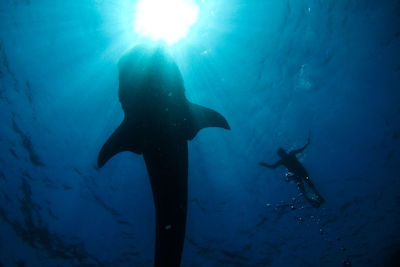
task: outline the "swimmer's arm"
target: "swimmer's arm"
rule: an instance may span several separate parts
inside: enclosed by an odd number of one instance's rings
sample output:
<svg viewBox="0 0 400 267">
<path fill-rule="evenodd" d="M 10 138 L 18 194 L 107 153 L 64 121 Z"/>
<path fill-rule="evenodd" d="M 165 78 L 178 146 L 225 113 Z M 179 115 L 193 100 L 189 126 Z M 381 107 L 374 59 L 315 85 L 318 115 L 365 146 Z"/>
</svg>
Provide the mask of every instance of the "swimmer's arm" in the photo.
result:
<svg viewBox="0 0 400 267">
<path fill-rule="evenodd" d="M 281 165 L 282 165 L 282 161 L 280 160 L 274 164 L 270 164 L 263 162 L 259 162 L 259 165 L 266 167 L 275 169 L 276 168 Z"/>
<path fill-rule="evenodd" d="M 289 153 L 293 155 L 301 153 L 307 148 L 310 143 L 310 138 L 308 138 L 308 141 L 302 148 L 295 150 L 292 151 Z"/>
</svg>

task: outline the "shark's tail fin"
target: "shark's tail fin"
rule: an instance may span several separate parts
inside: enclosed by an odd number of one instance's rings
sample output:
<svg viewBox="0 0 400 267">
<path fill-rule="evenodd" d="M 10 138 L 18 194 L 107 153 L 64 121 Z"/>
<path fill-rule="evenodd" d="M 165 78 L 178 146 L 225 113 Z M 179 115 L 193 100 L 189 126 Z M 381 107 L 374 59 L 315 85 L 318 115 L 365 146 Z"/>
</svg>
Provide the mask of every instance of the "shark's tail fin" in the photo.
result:
<svg viewBox="0 0 400 267">
<path fill-rule="evenodd" d="M 209 127 L 218 127 L 223 128 L 229 130 L 230 127 L 226 119 L 222 115 L 215 111 L 205 107 L 196 104 L 190 103 L 189 104 L 190 124 L 191 126 L 187 135 L 187 140 L 192 140 L 201 129 Z"/>
</svg>

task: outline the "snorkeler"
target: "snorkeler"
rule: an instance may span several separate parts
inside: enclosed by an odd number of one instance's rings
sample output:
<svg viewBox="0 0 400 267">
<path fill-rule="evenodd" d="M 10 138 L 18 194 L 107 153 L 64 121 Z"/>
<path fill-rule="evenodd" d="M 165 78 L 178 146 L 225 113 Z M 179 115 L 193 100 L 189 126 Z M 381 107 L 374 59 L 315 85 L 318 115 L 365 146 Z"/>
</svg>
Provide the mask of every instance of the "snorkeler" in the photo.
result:
<svg viewBox="0 0 400 267">
<path fill-rule="evenodd" d="M 270 164 L 263 162 L 259 162 L 260 165 L 266 167 L 274 169 L 281 165 L 285 166 L 291 175 L 287 175 L 287 181 L 291 180 L 295 181 L 300 191 L 304 196 L 314 207 L 318 208 L 324 201 L 321 195 L 320 195 L 311 181 L 307 172 L 303 165 L 299 161 L 296 156 L 296 154 L 302 153 L 307 147 L 310 143 L 310 139 L 309 137 L 306 145 L 299 149 L 291 151 L 288 153 L 282 148 L 277 149 L 277 153 L 281 159 L 274 164 Z M 311 191 L 309 194 L 307 191 L 304 182 L 307 184 Z"/>
</svg>

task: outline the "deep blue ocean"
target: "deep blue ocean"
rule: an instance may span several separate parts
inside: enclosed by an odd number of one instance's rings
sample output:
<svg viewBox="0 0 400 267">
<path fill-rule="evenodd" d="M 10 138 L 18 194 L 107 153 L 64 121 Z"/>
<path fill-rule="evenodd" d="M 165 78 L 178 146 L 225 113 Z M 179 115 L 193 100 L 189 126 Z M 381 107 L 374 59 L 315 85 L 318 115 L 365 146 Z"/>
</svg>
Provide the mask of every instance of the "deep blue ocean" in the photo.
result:
<svg viewBox="0 0 400 267">
<path fill-rule="evenodd" d="M 400 2 L 396 0 L 218 0 L 198 0 L 198 21 L 191 28 L 187 36 L 169 48 L 182 74 L 188 100 L 220 112 L 230 124 L 231 131 L 215 128 L 203 129 L 189 144 L 189 184 L 186 235 L 182 259 L 182 267 L 254 266 L 400 266 Z M 155 215 L 152 193 L 143 156 L 128 152 L 120 153 L 99 170 L 96 165 L 99 149 L 123 119 L 124 114 L 118 99 L 118 61 L 126 51 L 140 41 L 131 24 L 134 0 L 0 0 L 0 266 L 153 266 Z M 277 149 L 294 150 L 305 145 L 309 137 L 310 145 L 298 156 L 325 202 L 318 208 L 313 207 L 300 192 L 295 183 L 286 181 L 287 171 L 282 165 L 274 170 L 259 166 L 260 161 L 271 163 L 278 161 Z"/>
</svg>

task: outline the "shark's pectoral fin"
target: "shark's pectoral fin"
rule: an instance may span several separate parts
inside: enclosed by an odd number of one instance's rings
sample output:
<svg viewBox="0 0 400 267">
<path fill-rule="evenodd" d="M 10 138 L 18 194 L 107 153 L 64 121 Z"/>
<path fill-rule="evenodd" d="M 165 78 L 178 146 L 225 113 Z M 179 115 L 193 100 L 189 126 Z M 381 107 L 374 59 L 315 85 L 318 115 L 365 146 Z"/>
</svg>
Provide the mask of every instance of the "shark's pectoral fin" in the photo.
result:
<svg viewBox="0 0 400 267">
<path fill-rule="evenodd" d="M 205 107 L 195 104 L 191 103 L 189 104 L 190 124 L 191 126 L 187 134 L 188 140 L 192 140 L 201 129 L 208 127 L 218 127 L 223 128 L 229 130 L 230 127 L 226 119 L 222 115 L 215 111 Z"/>
<path fill-rule="evenodd" d="M 140 139 L 138 138 L 139 134 L 131 127 L 124 121 L 121 124 L 108 139 L 101 149 L 97 161 L 99 169 L 111 158 L 115 155 L 121 152 L 126 151 L 130 151 L 138 154 L 142 153 L 140 146 Z"/>
</svg>

